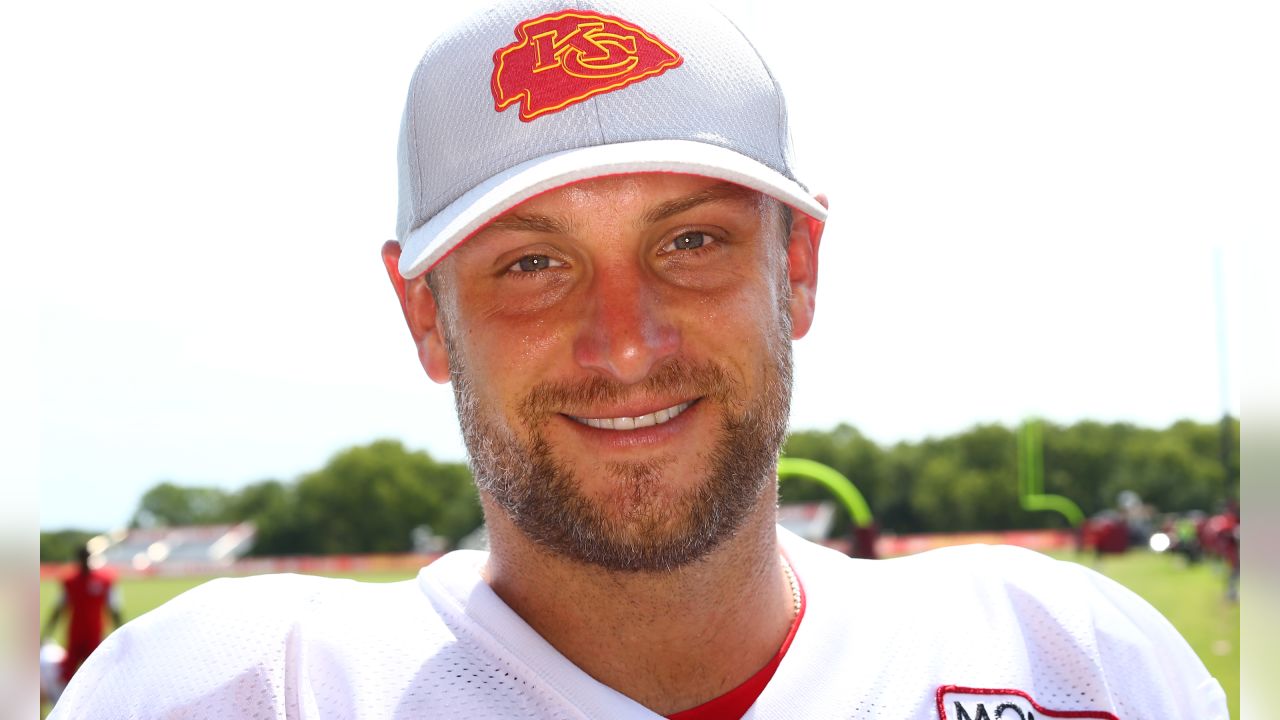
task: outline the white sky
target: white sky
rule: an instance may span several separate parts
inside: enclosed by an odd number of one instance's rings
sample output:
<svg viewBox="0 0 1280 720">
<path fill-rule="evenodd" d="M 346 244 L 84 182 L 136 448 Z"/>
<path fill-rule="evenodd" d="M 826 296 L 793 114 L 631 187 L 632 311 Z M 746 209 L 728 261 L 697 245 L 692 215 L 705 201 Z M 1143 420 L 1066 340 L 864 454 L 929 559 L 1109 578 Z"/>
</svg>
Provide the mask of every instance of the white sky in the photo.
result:
<svg viewBox="0 0 1280 720">
<path fill-rule="evenodd" d="M 346 446 L 392 436 L 447 460 L 463 458 L 449 388 L 429 383 L 419 368 L 377 252 L 395 230 L 395 139 L 408 77 L 443 14 L 457 14 L 458 4 L 422 3 L 83 3 L 75 10 L 31 3 L 3 31 L 6 110 L 5 244 L 18 251 L 5 270 L 5 303 L 19 318 L 7 324 L 5 390 L 31 410 L 2 428 L 35 456 L 14 477 L 38 479 L 41 527 L 107 528 L 126 522 L 143 490 L 162 480 L 233 488 L 262 478 L 293 479 Z M 1222 411 L 1214 296 L 1214 252 L 1225 258 L 1228 378 L 1239 378 L 1238 285 L 1244 242 L 1262 238 L 1262 207 L 1276 202 L 1274 36 L 1237 5 L 1173 2 L 940 2 L 853 4 L 840 11 L 798 0 L 779 5 L 745 1 L 728 4 L 764 49 L 789 92 L 802 179 L 830 195 L 833 211 L 823 244 L 817 323 L 798 347 L 793 428 L 825 428 L 848 421 L 881 442 L 954 432 L 981 421 L 1015 422 L 1031 413 L 1066 422 L 1087 418 L 1161 426 L 1184 416 L 1211 422 Z"/>
</svg>

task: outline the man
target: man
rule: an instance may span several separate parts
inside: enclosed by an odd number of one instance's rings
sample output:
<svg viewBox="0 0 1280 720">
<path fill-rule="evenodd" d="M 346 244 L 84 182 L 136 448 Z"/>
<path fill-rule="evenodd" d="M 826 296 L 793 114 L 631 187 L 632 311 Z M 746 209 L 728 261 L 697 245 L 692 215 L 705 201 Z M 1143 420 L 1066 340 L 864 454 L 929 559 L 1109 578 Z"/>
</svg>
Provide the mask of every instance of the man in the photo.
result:
<svg viewBox="0 0 1280 720">
<path fill-rule="evenodd" d="M 753 47 L 725 17 L 699 4 L 603 1 L 579 3 L 509 2 L 485 11 L 436 39 L 414 75 L 401 129 L 399 238 L 382 255 L 427 376 L 452 385 L 490 536 L 490 552 L 450 552 L 410 582 L 380 586 L 317 578 L 271 577 L 215 581 L 134 622 L 96 655 L 56 712 L 65 717 L 800 718 L 1225 717 L 1222 691 L 1165 620 L 1127 591 L 1084 569 L 1013 549 L 962 549 L 888 562 L 853 561 L 776 528 L 776 457 L 786 429 L 791 383 L 791 346 L 812 324 L 826 201 L 800 184 L 792 168 L 782 93 Z"/>
<path fill-rule="evenodd" d="M 1225 564 L 1228 573 L 1226 593 L 1227 600 L 1234 602 L 1238 600 L 1240 568 L 1240 527 L 1239 504 L 1235 500 L 1227 502 L 1224 508 L 1205 523 L 1204 533 L 1210 550 L 1221 558 Z"/>
<path fill-rule="evenodd" d="M 58 681 L 51 688 L 54 698 L 103 640 L 105 633 L 105 620 L 108 614 L 116 628 L 123 624 L 118 594 L 113 574 L 106 570 L 91 568 L 91 552 L 82 546 L 77 553 L 77 567 L 62 579 L 63 591 L 42 631 L 41 638 L 51 638 L 63 614 L 67 616 L 67 646 L 60 664 Z"/>
</svg>

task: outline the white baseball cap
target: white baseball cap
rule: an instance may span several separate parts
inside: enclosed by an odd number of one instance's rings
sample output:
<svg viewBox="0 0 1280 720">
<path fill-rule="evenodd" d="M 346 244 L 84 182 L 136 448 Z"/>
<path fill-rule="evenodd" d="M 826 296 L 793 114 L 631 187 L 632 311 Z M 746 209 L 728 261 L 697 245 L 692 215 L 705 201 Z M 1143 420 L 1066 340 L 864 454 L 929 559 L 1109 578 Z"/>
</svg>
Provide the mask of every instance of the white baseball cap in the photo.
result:
<svg viewBox="0 0 1280 720">
<path fill-rule="evenodd" d="M 820 221 L 827 212 L 795 176 L 786 107 L 781 88 L 750 41 L 718 10 L 692 1 L 624 0 L 511 0 L 478 13 L 439 36 L 425 54 L 412 78 L 400 132 L 398 240 L 402 247 L 399 270 L 406 279 L 422 275 L 488 222 L 535 195 L 581 180 L 617 174 L 664 172 L 691 174 L 725 180 L 765 193 Z"/>
</svg>

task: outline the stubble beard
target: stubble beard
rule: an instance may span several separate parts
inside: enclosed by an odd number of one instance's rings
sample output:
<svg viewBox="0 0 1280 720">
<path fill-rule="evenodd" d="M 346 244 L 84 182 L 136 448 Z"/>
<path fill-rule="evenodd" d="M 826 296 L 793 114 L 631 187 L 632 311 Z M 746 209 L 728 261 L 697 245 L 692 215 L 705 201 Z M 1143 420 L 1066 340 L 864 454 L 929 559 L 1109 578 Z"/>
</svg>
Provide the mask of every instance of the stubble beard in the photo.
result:
<svg viewBox="0 0 1280 720">
<path fill-rule="evenodd" d="M 518 414 L 529 437 L 523 438 L 495 411 L 482 405 L 462 356 L 450 346 L 455 399 L 477 489 L 489 496 L 525 537 L 546 550 L 563 557 L 615 571 L 665 571 L 702 559 L 739 531 L 748 517 L 756 510 L 767 487 L 776 486 L 776 461 L 786 432 L 792 383 L 792 363 L 789 327 L 784 327 L 763 363 L 759 395 L 748 398 L 742 382 L 716 363 L 664 362 L 638 387 L 629 387 L 598 377 L 578 384 L 542 383 L 532 388 L 519 405 Z M 561 461 L 542 430 L 559 408 L 605 404 L 643 394 L 661 397 L 695 397 L 723 414 L 714 436 L 707 439 L 707 453 L 699 458 L 668 457 L 642 462 L 613 462 L 603 465 L 610 489 L 604 500 L 586 495 L 578 471 Z M 669 476 L 692 464 L 689 460 L 701 460 L 705 478 L 672 484 Z"/>
</svg>

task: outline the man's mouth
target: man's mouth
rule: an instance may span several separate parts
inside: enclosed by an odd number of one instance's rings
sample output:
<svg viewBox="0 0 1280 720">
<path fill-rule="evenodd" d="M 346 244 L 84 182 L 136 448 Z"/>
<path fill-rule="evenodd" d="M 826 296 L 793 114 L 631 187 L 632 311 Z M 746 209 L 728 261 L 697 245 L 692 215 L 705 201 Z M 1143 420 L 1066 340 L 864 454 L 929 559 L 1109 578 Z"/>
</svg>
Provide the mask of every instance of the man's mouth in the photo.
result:
<svg viewBox="0 0 1280 720">
<path fill-rule="evenodd" d="M 655 412 L 633 417 L 589 418 L 565 415 L 574 421 L 594 428 L 610 430 L 630 430 L 663 424 L 673 419 L 691 406 L 696 401 L 688 401 Z"/>
</svg>

